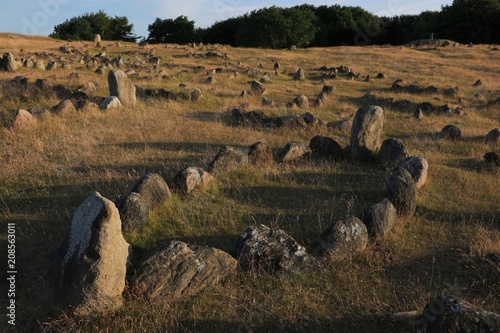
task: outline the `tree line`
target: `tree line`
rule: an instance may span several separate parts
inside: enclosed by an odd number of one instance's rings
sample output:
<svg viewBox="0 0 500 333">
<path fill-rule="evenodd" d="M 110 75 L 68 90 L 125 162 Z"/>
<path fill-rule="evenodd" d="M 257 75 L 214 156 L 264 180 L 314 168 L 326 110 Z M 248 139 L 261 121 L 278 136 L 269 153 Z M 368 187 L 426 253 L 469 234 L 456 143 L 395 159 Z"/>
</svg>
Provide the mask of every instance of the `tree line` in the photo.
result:
<svg viewBox="0 0 500 333">
<path fill-rule="evenodd" d="M 379 17 L 359 7 L 332 5 L 315 6 L 306 4 L 287 8 L 275 6 L 259 9 L 243 15 L 216 22 L 208 28 L 195 28 L 195 22 L 182 15 L 174 19 L 157 19 L 148 26 L 148 36 L 141 39 L 150 43 L 177 43 L 182 44 L 192 42 L 217 43 L 243 47 L 284 48 L 294 45 L 298 47 L 381 44 L 401 45 L 415 40 L 428 38 L 432 32 L 437 38 L 454 40 L 463 43 L 500 43 L 500 0 L 454 0 L 451 5 L 443 6 L 440 11 L 425 11 L 416 15 L 402 15 L 390 17 Z M 133 27 L 126 17 L 111 17 L 100 10 L 98 13 L 90 13 L 67 20 L 55 27 L 51 37 L 62 39 L 83 40 L 92 40 L 95 34 L 99 33 L 103 39 L 113 40 L 136 41 L 141 38 L 132 33 Z"/>
</svg>

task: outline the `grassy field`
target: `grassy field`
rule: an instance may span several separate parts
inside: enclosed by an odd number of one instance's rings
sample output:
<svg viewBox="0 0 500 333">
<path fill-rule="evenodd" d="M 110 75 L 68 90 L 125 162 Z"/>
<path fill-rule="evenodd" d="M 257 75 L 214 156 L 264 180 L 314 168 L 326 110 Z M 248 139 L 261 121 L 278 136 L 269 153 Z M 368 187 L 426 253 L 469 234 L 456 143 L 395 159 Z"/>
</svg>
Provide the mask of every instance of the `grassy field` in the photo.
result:
<svg viewBox="0 0 500 333">
<path fill-rule="evenodd" d="M 109 56 L 121 55 L 131 63 L 136 55 L 144 60 L 152 47 L 161 59 L 160 69 L 147 65 L 134 69 L 140 75 L 133 79 L 136 86 L 190 92 L 195 86 L 202 89 L 204 98 L 199 102 L 152 99 L 138 100 L 137 107 L 59 115 L 44 112 L 33 129 L 18 132 L 0 127 L 0 250 L 7 253 L 7 223 L 16 222 L 17 268 L 17 332 L 36 332 L 48 327 L 71 332 L 408 332 L 412 329 L 389 319 L 394 312 L 419 311 L 436 295 L 451 294 L 492 311 L 500 312 L 500 266 L 483 259 L 488 253 L 500 253 L 500 171 L 485 165 L 483 154 L 500 149 L 498 144 L 485 144 L 480 138 L 500 124 L 500 106 L 486 108 L 486 101 L 500 98 L 500 52 L 491 46 L 418 48 L 396 47 L 345 47 L 300 49 L 296 51 L 234 48 L 225 46 L 140 46 L 126 43 L 104 42 Z M 222 145 L 246 146 L 265 140 L 276 153 L 291 140 L 307 142 L 316 135 L 330 136 L 347 148 L 350 134 L 322 127 L 299 130 L 228 126 L 226 110 L 246 104 L 246 110 L 261 110 L 271 116 L 306 113 L 304 109 L 288 109 L 284 105 L 303 93 L 311 100 L 321 92 L 322 67 L 350 66 L 355 73 L 370 74 L 373 80 L 328 80 L 336 88 L 325 106 L 307 110 L 327 122 L 344 119 L 365 105 L 360 97 L 370 91 L 378 96 L 464 108 L 464 116 L 430 115 L 419 121 L 413 119 L 413 110 L 402 111 L 385 108 L 384 138 L 401 138 L 411 155 L 423 156 L 429 163 L 428 183 L 418 192 L 417 215 L 401 220 L 388 235 L 351 260 L 324 263 L 325 269 L 304 275 L 276 277 L 243 271 L 226 283 L 195 296 L 163 304 L 152 304 L 127 289 L 125 305 L 120 311 L 90 319 L 75 318 L 70 315 L 57 316 L 48 310 L 43 271 L 48 255 L 58 247 L 66 234 L 73 211 L 94 190 L 113 200 L 127 191 L 144 173 L 158 172 L 169 184 L 177 170 L 187 166 L 206 167 Z M 163 241 L 173 239 L 219 248 L 234 255 L 236 237 L 249 226 L 263 224 L 284 230 L 306 247 L 331 223 L 349 213 L 360 216 L 364 208 L 386 196 L 387 170 L 375 163 L 363 164 L 345 160 L 337 161 L 309 161 L 287 165 L 249 166 L 234 172 L 218 176 L 210 188 L 184 197 L 176 195 L 163 209 L 151 215 L 143 230 L 123 235 L 134 248 L 136 266 Z M 75 90 L 89 80 L 98 83 L 97 96 L 108 96 L 107 77 L 94 74 L 95 69 L 76 62 L 70 68 L 45 71 L 21 68 L 15 73 L 0 72 L 0 112 L 18 108 L 51 107 L 61 102 L 54 95 L 14 95 L 7 82 L 19 74 L 33 82 L 40 77 Z M 0 33 L 0 54 L 11 52 L 20 59 L 28 52 L 45 52 L 68 62 L 70 57 L 57 50 L 67 42 L 43 38 Z M 241 91 L 250 89 L 250 78 L 242 67 L 260 69 L 257 80 L 267 72 L 272 73 L 276 60 L 282 65 L 278 75 L 271 74 L 266 96 L 275 100 L 276 107 L 261 106 L 261 96 L 240 97 Z M 389 90 L 394 80 L 402 78 L 405 85 L 459 87 L 458 95 L 397 93 Z M 441 140 L 436 134 L 448 123 L 462 128 L 463 138 L 457 141 Z M 227 59 L 185 57 L 188 52 L 202 54 L 212 50 L 227 54 Z M 100 51 L 91 43 L 71 42 L 72 47 L 93 56 Z M 235 69 L 241 61 L 238 77 L 230 73 L 210 74 L 213 68 Z M 307 73 L 305 81 L 292 81 L 292 75 L 300 67 Z M 0 331 L 12 331 L 2 313 Z M 161 68 L 171 76 L 166 80 L 155 75 Z M 7 294 L 6 279 L 1 278 L 0 293 Z M 217 82 L 211 86 L 203 82 L 212 74 Z M 71 72 L 81 73 L 85 79 L 70 79 Z M 2 255 L 2 277 L 6 269 L 6 255 Z M 478 78 L 485 82 L 479 87 L 471 86 Z M 381 71 L 386 79 L 373 79 Z"/>
</svg>

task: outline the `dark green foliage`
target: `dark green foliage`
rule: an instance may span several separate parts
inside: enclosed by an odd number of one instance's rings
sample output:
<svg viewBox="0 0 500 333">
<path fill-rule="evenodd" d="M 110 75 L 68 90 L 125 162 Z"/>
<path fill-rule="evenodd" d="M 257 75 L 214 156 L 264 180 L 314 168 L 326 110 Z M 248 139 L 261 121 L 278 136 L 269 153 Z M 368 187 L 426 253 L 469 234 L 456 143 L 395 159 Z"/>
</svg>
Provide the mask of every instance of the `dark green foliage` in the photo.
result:
<svg viewBox="0 0 500 333">
<path fill-rule="evenodd" d="M 348 45 L 360 45 L 369 44 L 373 38 L 380 34 L 381 29 L 380 24 L 380 19 L 376 16 L 359 7 L 351 7 L 336 5 L 331 6 L 320 6 L 316 8 L 315 13 L 319 22 L 318 26 L 319 28 L 314 41 L 314 45 L 321 46 Z"/>
<path fill-rule="evenodd" d="M 195 22 L 190 20 L 185 16 L 180 16 L 175 19 L 163 19 L 157 18 L 154 23 L 148 26 L 149 35 L 147 41 L 151 43 L 174 43 L 183 44 L 197 41 L 197 34 L 194 26 Z"/>
<path fill-rule="evenodd" d="M 359 7 L 343 6 L 338 5 L 326 6 L 301 5 L 290 8 L 284 8 L 275 6 L 254 11 L 239 17 L 217 22 L 210 27 L 199 32 L 203 42 L 228 44 L 235 46 L 280 48 L 292 46 L 326 46 L 349 45 L 386 44 L 397 45 L 428 38 L 432 32 L 436 39 L 450 39 L 465 43 L 500 43 L 500 19 L 500 0 L 456 0 L 450 5 L 442 7 L 442 11 L 425 11 L 417 15 L 403 15 L 391 17 L 379 17 Z"/>
<path fill-rule="evenodd" d="M 464 43 L 500 43 L 500 0 L 454 0 L 452 5 L 442 7 L 440 15 L 440 24 L 438 28 L 439 34 L 445 38 L 449 38 Z"/>
<path fill-rule="evenodd" d="M 274 7 L 260 9 L 243 16 L 240 28 L 236 34 L 236 45 L 252 47 L 279 48 L 285 48 L 294 45 L 301 47 L 309 45 L 313 40 L 316 29 L 315 24 L 316 18 L 313 11 L 308 8 L 295 7 L 291 8 Z"/>
<path fill-rule="evenodd" d="M 101 10 L 96 13 L 87 13 L 83 15 L 66 20 L 65 22 L 55 26 L 53 33 L 48 36 L 59 39 L 72 40 L 93 40 L 96 34 L 100 34 L 102 39 L 107 40 L 118 40 L 135 42 L 137 38 L 132 32 L 133 28 L 133 24 L 129 24 L 127 17 L 121 17 L 115 16 L 114 19 Z"/>
</svg>

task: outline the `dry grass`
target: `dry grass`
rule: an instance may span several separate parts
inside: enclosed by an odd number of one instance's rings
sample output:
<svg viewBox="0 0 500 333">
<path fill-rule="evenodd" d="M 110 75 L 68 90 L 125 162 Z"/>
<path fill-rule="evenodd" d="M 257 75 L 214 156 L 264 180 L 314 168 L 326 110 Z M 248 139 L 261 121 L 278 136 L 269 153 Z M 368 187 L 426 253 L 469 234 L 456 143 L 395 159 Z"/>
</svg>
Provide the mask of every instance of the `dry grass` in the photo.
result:
<svg viewBox="0 0 500 333">
<path fill-rule="evenodd" d="M 213 47 L 193 48 L 182 46 L 168 48 L 154 46 L 170 79 L 141 79 L 156 74 L 147 65 L 140 69 L 135 85 L 190 92 L 193 87 L 201 87 L 205 97 L 200 103 L 141 100 L 135 108 L 63 115 L 44 114 L 33 129 L 25 131 L 0 130 L 0 219 L 2 226 L 16 221 L 18 233 L 18 332 L 39 331 L 44 323 L 68 332 L 261 332 L 334 332 L 399 332 L 403 329 L 389 320 L 389 313 L 419 310 L 435 295 L 450 293 L 494 311 L 500 312 L 500 269 L 482 259 L 485 254 L 500 251 L 500 203 L 498 171 L 486 168 L 482 160 L 484 153 L 498 148 L 477 140 L 500 123 L 500 110 L 485 107 L 485 101 L 500 97 L 500 53 L 487 46 L 421 49 L 370 47 L 345 47 L 291 51 L 216 47 L 214 51 L 228 54 L 229 59 L 211 58 L 201 59 L 182 57 L 188 53 L 205 53 Z M 278 278 L 243 272 L 226 284 L 206 291 L 200 295 L 166 304 L 150 304 L 128 290 L 126 306 L 118 312 L 83 321 L 69 316 L 54 317 L 47 309 L 43 272 L 46 258 L 63 240 L 73 211 L 93 189 L 112 200 L 123 193 L 143 174 L 156 171 L 169 182 L 177 170 L 186 166 L 206 166 L 222 145 L 248 146 L 263 139 L 276 151 L 292 140 L 308 142 L 315 134 L 330 135 L 344 147 L 349 144 L 348 134 L 322 128 L 296 131 L 230 127 L 225 120 L 225 110 L 247 103 L 249 110 L 260 109 L 272 116 L 306 112 L 283 106 L 300 93 L 312 99 L 322 90 L 320 66 L 328 67 L 346 65 L 363 74 L 385 73 L 386 79 L 364 82 L 341 79 L 329 82 L 336 87 L 326 106 L 309 111 L 326 122 L 345 118 L 362 106 L 360 97 L 370 90 L 378 96 L 458 106 L 458 96 L 466 99 L 465 116 L 430 116 L 421 121 L 413 120 L 412 113 L 386 109 L 384 136 L 401 138 L 411 153 L 428 159 L 430 166 L 429 182 L 419 191 L 417 216 L 402 220 L 389 235 L 351 261 L 325 264 L 325 269 L 311 275 Z M 249 166 L 240 171 L 218 177 L 211 188 L 184 198 L 177 196 L 162 210 L 152 215 L 143 230 L 125 235 L 136 251 L 135 264 L 162 242 L 172 238 L 216 247 L 234 254 L 234 238 L 249 225 L 264 224 L 283 229 L 307 246 L 328 224 L 348 213 L 359 215 L 367 205 L 384 197 L 387 172 L 375 164 L 364 165 L 346 161 L 334 162 L 311 162 L 295 165 Z M 260 96 L 238 97 L 252 79 L 240 69 L 240 75 L 230 79 L 231 73 L 213 74 L 218 83 L 210 86 L 204 84 L 209 69 L 235 67 L 238 61 L 249 67 L 272 73 L 274 62 L 279 61 L 283 69 L 265 85 L 279 107 L 262 107 Z M 71 72 L 78 72 L 99 85 L 97 95 L 108 95 L 106 76 L 98 76 L 81 64 L 73 64 L 71 69 L 44 71 L 21 69 L 16 73 L 0 73 L 0 81 L 5 82 L 20 74 L 31 79 L 46 78 L 74 89 L 85 82 L 68 78 Z M 21 58 L 20 50 L 61 54 L 57 48 L 66 43 L 45 38 L 0 34 L 0 49 Z M 460 87 L 459 96 L 417 95 L 389 92 L 392 82 L 399 78 L 423 86 Z M 2 103 L 0 111 L 37 106 L 50 107 L 60 102 L 53 94 L 33 100 L 8 96 Z M 113 56 L 124 53 L 128 61 L 149 51 L 124 42 L 121 49 L 109 42 L 107 53 Z M 460 141 L 439 140 L 436 135 L 447 124 L 459 125 L 465 138 Z M 291 76 L 301 66 L 308 76 L 304 82 L 292 81 Z M 74 41 L 73 47 L 93 55 L 99 50 Z M 6 227 L 1 227 L 0 242 L 3 249 L 6 245 Z M 480 88 L 471 87 L 479 77 L 485 82 Z M 474 92 L 480 92 L 484 100 L 474 99 Z M 201 64 L 206 70 L 192 70 Z M 2 320 L 2 330 L 10 329 Z"/>
</svg>

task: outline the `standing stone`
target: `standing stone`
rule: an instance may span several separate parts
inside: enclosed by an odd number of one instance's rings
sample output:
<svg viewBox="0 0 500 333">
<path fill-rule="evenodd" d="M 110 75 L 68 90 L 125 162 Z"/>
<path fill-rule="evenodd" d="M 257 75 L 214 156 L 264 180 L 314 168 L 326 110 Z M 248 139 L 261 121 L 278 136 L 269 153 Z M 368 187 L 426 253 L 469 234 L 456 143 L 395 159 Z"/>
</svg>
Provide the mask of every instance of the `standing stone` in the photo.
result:
<svg viewBox="0 0 500 333">
<path fill-rule="evenodd" d="M 210 164 L 208 168 L 208 171 L 213 174 L 216 174 L 220 172 L 228 172 L 240 168 L 244 165 L 248 164 L 248 149 L 245 149 L 228 146 L 223 146 L 219 151 Z"/>
<path fill-rule="evenodd" d="M 254 79 L 251 83 L 251 90 L 252 94 L 257 95 L 262 95 L 264 94 L 266 90 L 265 86 L 261 83 L 255 80 Z"/>
<path fill-rule="evenodd" d="M 202 188 L 206 186 L 213 180 L 213 176 L 208 173 L 201 168 L 195 167 L 189 167 L 179 171 L 174 177 L 173 182 L 173 188 L 182 194 L 186 194 L 191 192 L 196 189 Z"/>
<path fill-rule="evenodd" d="M 428 164 L 427 160 L 421 157 L 415 156 L 411 156 L 402 161 L 398 166 L 405 168 L 409 172 L 413 179 L 416 185 L 416 189 L 420 189 L 426 182 L 428 173 Z"/>
<path fill-rule="evenodd" d="M 397 221 L 397 217 L 398 218 L 396 209 L 392 203 L 385 197 L 381 202 L 376 203 L 372 205 L 364 211 L 362 219 L 367 228 L 369 234 L 372 238 L 377 239 L 381 238 L 391 230 Z"/>
<path fill-rule="evenodd" d="M 488 143 L 492 143 L 499 142 L 500 140 L 500 130 L 499 128 L 495 128 L 493 129 L 485 135 L 485 141 Z"/>
<path fill-rule="evenodd" d="M 219 284 L 227 279 L 236 272 L 237 266 L 236 260 L 227 253 L 217 249 L 187 244 L 179 241 L 168 241 L 161 246 L 156 253 L 144 262 L 139 269 L 132 283 L 135 288 L 146 296 L 149 300 L 169 303 L 173 299 L 184 296 L 192 296 L 209 287 Z"/>
<path fill-rule="evenodd" d="M 416 210 L 416 185 L 411 175 L 405 168 L 397 167 L 391 174 L 388 181 L 388 198 L 395 207 L 399 215 L 402 216 L 408 215 L 413 216 Z"/>
<path fill-rule="evenodd" d="M 442 137 L 448 139 L 453 140 L 460 139 L 462 134 L 461 129 L 454 125 L 446 125 L 441 131 L 440 133 Z"/>
<path fill-rule="evenodd" d="M 125 286 L 126 269 L 127 259 L 129 255 L 129 246 L 123 237 L 121 231 L 121 223 L 118 211 L 113 203 L 101 196 L 98 192 L 94 192 L 78 207 L 73 216 L 70 227 L 69 233 L 60 247 L 50 256 L 47 264 L 48 274 L 54 285 L 56 296 L 56 309 L 65 308 L 70 305 L 77 315 L 88 315 L 116 309 L 121 306 L 123 301 L 122 296 Z"/>
<path fill-rule="evenodd" d="M 384 111 L 379 106 L 369 106 L 359 109 L 357 112 L 354 119 L 351 131 L 350 142 L 351 154 L 354 159 L 358 160 L 370 156 L 378 151 L 381 145 L 381 137 L 383 129 L 384 115 Z"/>
<path fill-rule="evenodd" d="M 99 104 L 99 108 L 105 110 L 107 110 L 117 108 L 121 108 L 122 106 L 122 104 L 118 98 L 119 97 L 113 96 L 106 98 Z"/>
<path fill-rule="evenodd" d="M 296 160 L 302 158 L 309 157 L 311 154 L 311 150 L 307 144 L 300 142 L 291 141 L 280 151 L 277 157 L 279 163 L 290 162 L 288 161 Z"/>
<path fill-rule="evenodd" d="M 253 164 L 268 164 L 273 161 L 273 157 L 271 149 L 265 142 L 258 142 L 253 144 L 249 147 L 248 154 L 249 162 Z"/>
<path fill-rule="evenodd" d="M 131 192 L 135 192 L 140 194 L 147 202 L 149 206 L 152 210 L 159 208 L 169 201 L 171 197 L 171 193 L 168 186 L 162 177 L 158 174 L 154 173 L 149 173 L 139 179 L 134 186 Z"/>
<path fill-rule="evenodd" d="M 24 130 L 33 127 L 36 122 L 36 118 L 29 112 L 25 110 L 21 109 L 17 110 L 15 115 L 12 119 L 9 125 L 9 128 L 13 130 Z"/>
<path fill-rule="evenodd" d="M 246 270 L 251 269 L 262 270 L 269 273 L 292 272 L 299 272 L 313 268 L 316 264 L 315 259 L 307 253 L 306 249 L 298 243 L 281 229 L 273 229 L 261 224 L 259 227 L 248 227 L 238 238 L 236 242 L 236 249 L 238 261 L 242 268 Z"/>
<path fill-rule="evenodd" d="M 419 332 L 432 333 L 489 333 L 500 332 L 500 315 L 483 309 L 464 301 L 458 299 L 452 296 L 439 296 L 426 305 L 420 317 L 415 322 L 415 327 Z"/>
<path fill-rule="evenodd" d="M 400 162 L 410 156 L 402 141 L 398 139 L 394 138 L 389 138 L 384 140 L 378 153 L 378 157 L 382 164 L 386 166 L 387 168 L 392 169 L 399 165 Z"/>
<path fill-rule="evenodd" d="M 367 229 L 363 222 L 356 217 L 351 215 L 348 215 L 342 219 L 333 223 L 326 229 L 321 234 L 316 241 L 315 246 L 315 254 L 328 256 L 333 259 L 342 259 L 349 258 L 365 249 L 368 242 L 368 234 Z"/>
<path fill-rule="evenodd" d="M 99 43 L 101 43 L 101 36 L 98 34 L 96 34 L 94 38 L 94 43 L 95 41 L 96 45 Z"/>
<path fill-rule="evenodd" d="M 132 81 L 128 77 L 126 73 L 121 70 L 111 70 L 108 75 L 108 83 L 111 96 L 115 96 L 119 98 L 121 103 L 125 106 L 135 106 L 136 102 L 136 88 Z"/>
<path fill-rule="evenodd" d="M 303 95 L 299 95 L 301 96 L 297 96 L 293 101 L 299 108 L 309 108 L 309 102 L 307 96 Z"/>
<path fill-rule="evenodd" d="M 4 71 L 7 71 L 12 72 L 17 70 L 19 66 L 18 65 L 12 53 L 4 53 L 2 61 L 0 63 L 0 69 Z"/>
<path fill-rule="evenodd" d="M 71 100 L 67 99 L 61 102 L 57 105 L 52 108 L 52 112 L 56 114 L 65 114 L 75 112 L 76 110 Z"/>
<path fill-rule="evenodd" d="M 335 140 L 331 138 L 318 135 L 312 138 L 309 144 L 309 148 L 311 149 L 313 157 L 328 158 L 340 158 L 342 155 L 342 150 L 339 144 Z"/>
<path fill-rule="evenodd" d="M 147 223 L 149 215 L 149 204 L 139 193 L 131 192 L 120 199 L 115 203 L 119 212 L 122 223 L 122 229 L 125 233 L 125 231 L 134 231 L 139 230 Z"/>
<path fill-rule="evenodd" d="M 191 93 L 191 100 L 196 102 L 202 99 L 203 95 L 201 90 L 200 89 L 195 87 Z"/>
<path fill-rule="evenodd" d="M 77 90 L 80 92 L 82 92 L 88 95 L 92 95 L 92 94 L 96 93 L 97 89 L 94 83 L 92 82 L 86 82 L 82 87 Z"/>
<path fill-rule="evenodd" d="M 305 73 L 302 69 L 303 68 L 299 68 L 295 74 L 294 73 L 293 80 L 298 80 L 296 81 L 303 80 L 306 78 Z"/>
</svg>

